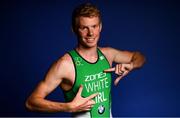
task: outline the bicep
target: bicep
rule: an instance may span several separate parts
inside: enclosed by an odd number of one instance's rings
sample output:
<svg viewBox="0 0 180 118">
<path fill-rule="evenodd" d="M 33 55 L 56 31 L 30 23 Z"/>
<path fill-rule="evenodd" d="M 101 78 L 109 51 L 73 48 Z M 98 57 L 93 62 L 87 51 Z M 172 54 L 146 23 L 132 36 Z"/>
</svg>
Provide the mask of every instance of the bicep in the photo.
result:
<svg viewBox="0 0 180 118">
<path fill-rule="evenodd" d="M 52 66 L 46 75 L 44 79 L 44 80 L 41 81 L 35 89 L 33 93 L 32 94 L 33 97 L 37 97 L 44 98 L 49 94 L 57 87 L 58 87 L 62 80 L 63 76 L 59 70 L 57 68 L 57 64 L 56 64 Z"/>
<path fill-rule="evenodd" d="M 112 61 L 116 63 L 127 63 L 131 62 L 132 57 L 134 53 L 135 52 L 125 51 L 119 50 L 112 48 L 111 47 L 109 52 L 112 56 Z"/>
</svg>

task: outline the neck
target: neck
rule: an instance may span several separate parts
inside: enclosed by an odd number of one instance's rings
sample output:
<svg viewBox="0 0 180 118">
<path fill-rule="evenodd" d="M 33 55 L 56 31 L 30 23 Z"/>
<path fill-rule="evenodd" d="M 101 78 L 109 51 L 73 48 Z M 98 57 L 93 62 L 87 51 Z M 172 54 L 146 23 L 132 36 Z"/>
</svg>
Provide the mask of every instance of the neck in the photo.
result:
<svg viewBox="0 0 180 118">
<path fill-rule="evenodd" d="M 76 49 L 79 53 L 86 55 L 92 56 L 95 55 L 96 57 L 97 53 L 97 46 L 89 48 L 88 48 L 78 45 Z"/>
<path fill-rule="evenodd" d="M 92 62 L 96 61 L 98 57 L 97 50 L 97 46 L 89 48 L 83 47 L 79 45 L 76 49 L 76 50 L 82 57 L 91 62 Z"/>
</svg>

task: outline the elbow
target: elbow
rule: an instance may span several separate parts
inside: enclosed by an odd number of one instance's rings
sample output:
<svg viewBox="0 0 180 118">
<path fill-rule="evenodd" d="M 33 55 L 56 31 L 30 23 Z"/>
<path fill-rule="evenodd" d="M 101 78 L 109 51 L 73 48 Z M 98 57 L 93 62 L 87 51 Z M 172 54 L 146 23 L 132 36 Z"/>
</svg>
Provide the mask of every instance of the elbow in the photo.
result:
<svg viewBox="0 0 180 118">
<path fill-rule="evenodd" d="M 146 62 L 146 58 L 143 54 L 139 52 L 135 52 L 133 56 L 132 61 L 133 61 L 135 65 L 135 69 L 136 67 L 137 69 L 142 67 L 145 63 Z"/>
<path fill-rule="evenodd" d="M 141 54 L 142 58 L 142 66 L 145 64 L 146 60 L 146 59 L 145 55 Z"/>
<path fill-rule="evenodd" d="M 33 102 L 31 101 L 34 101 L 30 98 L 28 98 L 25 103 L 25 106 L 28 110 L 33 111 Z"/>
<path fill-rule="evenodd" d="M 139 64 L 139 67 L 141 67 L 145 64 L 146 60 L 146 59 L 145 55 L 139 52 L 137 52 L 138 57 L 137 55 L 138 58 L 139 56 L 139 62 L 138 60 Z"/>
</svg>

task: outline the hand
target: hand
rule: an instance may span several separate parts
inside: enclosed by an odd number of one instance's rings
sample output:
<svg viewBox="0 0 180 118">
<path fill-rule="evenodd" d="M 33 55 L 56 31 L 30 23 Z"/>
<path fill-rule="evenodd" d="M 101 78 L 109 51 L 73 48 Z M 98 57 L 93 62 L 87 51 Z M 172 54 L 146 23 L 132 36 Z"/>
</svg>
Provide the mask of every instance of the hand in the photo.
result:
<svg viewBox="0 0 180 118">
<path fill-rule="evenodd" d="M 130 72 L 133 68 L 133 63 L 129 63 L 127 64 L 116 64 L 116 66 L 115 67 L 104 70 L 104 72 L 115 72 L 115 74 L 120 75 L 115 79 L 114 84 L 116 86 L 120 80 Z"/>
<path fill-rule="evenodd" d="M 70 112 L 78 112 L 87 111 L 91 110 L 91 109 L 95 103 L 94 99 L 93 101 L 92 99 L 98 95 L 98 93 L 93 94 L 85 98 L 81 97 L 82 89 L 83 91 L 83 87 L 82 84 L 79 88 L 79 89 L 75 97 L 71 103 L 70 104 Z"/>
</svg>

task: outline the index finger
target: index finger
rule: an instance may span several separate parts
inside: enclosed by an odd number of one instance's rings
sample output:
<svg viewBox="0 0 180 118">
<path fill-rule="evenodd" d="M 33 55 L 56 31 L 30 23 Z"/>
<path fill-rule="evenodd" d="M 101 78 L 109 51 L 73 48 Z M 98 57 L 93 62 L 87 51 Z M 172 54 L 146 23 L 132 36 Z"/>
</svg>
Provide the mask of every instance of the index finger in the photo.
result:
<svg viewBox="0 0 180 118">
<path fill-rule="evenodd" d="M 88 101 L 89 100 L 96 97 L 99 93 L 95 93 L 87 97 Z"/>
<path fill-rule="evenodd" d="M 81 84 L 77 93 L 77 95 L 81 96 L 82 90 L 83 90 L 83 86 Z"/>
<path fill-rule="evenodd" d="M 103 71 L 104 72 L 114 72 L 115 71 L 115 67 L 111 68 L 110 68 Z"/>
</svg>

